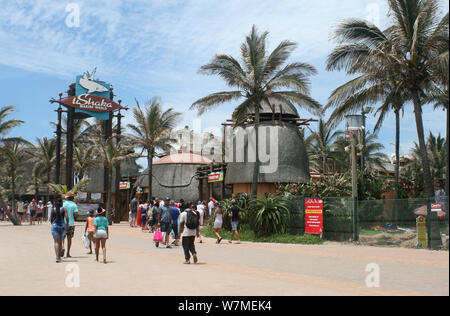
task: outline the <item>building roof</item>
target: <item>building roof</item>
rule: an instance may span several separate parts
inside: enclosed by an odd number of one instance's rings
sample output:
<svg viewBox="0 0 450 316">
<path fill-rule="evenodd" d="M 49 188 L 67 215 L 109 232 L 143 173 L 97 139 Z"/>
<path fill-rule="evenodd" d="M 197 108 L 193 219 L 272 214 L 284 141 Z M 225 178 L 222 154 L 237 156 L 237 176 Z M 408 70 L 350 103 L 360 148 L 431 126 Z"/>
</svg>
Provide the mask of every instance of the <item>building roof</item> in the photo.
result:
<svg viewBox="0 0 450 316">
<path fill-rule="evenodd" d="M 203 165 L 207 165 L 212 163 L 212 161 L 205 157 L 196 154 L 190 153 L 176 153 L 178 154 L 174 154 L 166 156 L 154 162 L 153 165 L 175 164 L 186 164 Z"/>
</svg>

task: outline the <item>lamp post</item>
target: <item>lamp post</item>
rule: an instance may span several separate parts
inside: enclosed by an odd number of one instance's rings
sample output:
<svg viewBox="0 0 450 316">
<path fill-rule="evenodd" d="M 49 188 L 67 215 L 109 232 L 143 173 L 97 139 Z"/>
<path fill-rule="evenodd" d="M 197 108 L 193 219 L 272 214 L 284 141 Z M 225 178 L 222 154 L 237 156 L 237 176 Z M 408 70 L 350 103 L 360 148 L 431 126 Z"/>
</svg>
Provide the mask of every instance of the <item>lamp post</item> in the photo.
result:
<svg viewBox="0 0 450 316">
<path fill-rule="evenodd" d="M 358 226 L 358 212 L 357 208 L 358 200 L 357 174 L 357 156 L 356 152 L 357 142 L 356 135 L 362 130 L 363 124 L 363 115 L 347 115 L 346 118 L 347 122 L 346 127 L 346 131 L 347 137 L 351 137 L 351 161 L 352 183 L 353 212 L 353 241 L 359 241 Z"/>
</svg>

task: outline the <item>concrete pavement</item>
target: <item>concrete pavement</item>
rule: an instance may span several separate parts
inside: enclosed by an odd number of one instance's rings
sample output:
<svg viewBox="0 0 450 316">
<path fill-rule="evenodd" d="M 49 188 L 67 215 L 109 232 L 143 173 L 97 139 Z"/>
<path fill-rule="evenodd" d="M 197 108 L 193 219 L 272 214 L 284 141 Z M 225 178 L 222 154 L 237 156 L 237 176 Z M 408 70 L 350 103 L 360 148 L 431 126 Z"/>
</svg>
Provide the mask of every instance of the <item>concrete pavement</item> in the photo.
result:
<svg viewBox="0 0 450 316">
<path fill-rule="evenodd" d="M 257 243 L 228 244 L 225 240 L 218 246 L 213 239 L 204 238 L 204 244 L 196 243 L 200 264 L 183 265 L 184 256 L 181 246 L 170 249 L 155 247 L 151 235 L 129 227 L 128 223 L 115 224 L 111 228 L 111 238 L 107 241 L 108 264 L 97 263 L 82 245 L 81 238 L 84 228 L 84 223 L 77 223 L 72 254 L 73 258 L 65 259 L 63 263 L 56 264 L 49 224 L 16 227 L 0 222 L 0 295 L 108 295 L 245 296 L 270 296 L 355 295 L 449 295 L 449 253 L 411 249 L 367 247 L 333 243 L 314 245 L 261 244 Z M 366 270 L 371 263 L 379 268 L 379 287 L 366 287 L 366 280 L 373 281 L 376 270 Z M 79 275 L 79 288 L 73 281 L 75 275 Z"/>
</svg>

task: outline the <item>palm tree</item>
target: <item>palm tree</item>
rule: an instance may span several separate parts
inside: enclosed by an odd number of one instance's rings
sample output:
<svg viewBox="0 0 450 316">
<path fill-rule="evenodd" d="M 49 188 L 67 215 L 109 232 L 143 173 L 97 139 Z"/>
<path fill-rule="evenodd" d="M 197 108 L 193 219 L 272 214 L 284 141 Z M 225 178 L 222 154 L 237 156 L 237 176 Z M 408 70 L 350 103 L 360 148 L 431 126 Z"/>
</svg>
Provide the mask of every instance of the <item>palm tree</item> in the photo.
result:
<svg viewBox="0 0 450 316">
<path fill-rule="evenodd" d="M 74 151 L 75 162 L 74 169 L 77 178 L 77 182 L 81 181 L 85 176 L 90 168 L 94 167 L 98 162 L 94 156 L 95 148 L 93 145 L 80 143 L 75 146 Z"/>
<path fill-rule="evenodd" d="M 137 125 L 131 124 L 127 124 L 134 134 L 129 135 L 130 141 L 136 148 L 141 148 L 147 152 L 148 172 L 148 201 L 151 201 L 152 197 L 152 179 L 153 175 L 152 171 L 153 159 L 155 156 L 158 149 L 167 152 L 171 149 L 171 145 L 177 141 L 169 135 L 180 119 L 181 113 L 175 112 L 172 107 L 165 111 L 163 111 L 161 103 L 157 98 L 152 98 L 146 105 L 143 110 L 136 99 L 137 107 L 133 109 L 133 114 Z"/>
<path fill-rule="evenodd" d="M 18 126 L 24 122 L 16 119 L 6 120 L 6 118 L 16 109 L 12 106 L 5 106 L 0 108 L 0 141 L 3 143 L 0 143 L 0 150 L 2 153 L 2 157 L 1 157 L 3 161 L 2 165 L 8 161 L 9 156 L 5 153 L 9 151 L 9 148 L 4 148 L 6 144 L 2 141 L 7 140 L 2 137 L 12 129 Z M 7 206 L 0 194 L 0 203 L 7 213 L 10 219 L 14 225 L 20 225 L 20 221 L 18 220 L 16 214 L 10 214 Z M 13 206 L 15 206 L 14 193 L 13 194 Z M 0 192 L 4 190 L 3 188 L 0 188 Z M 13 213 L 15 212 L 15 207 L 13 207 Z"/>
<path fill-rule="evenodd" d="M 23 121 L 15 119 L 5 121 L 6 117 L 12 113 L 15 109 L 13 106 L 7 106 L 0 108 L 0 137 L 8 132 L 15 127 L 16 127 L 23 123 Z"/>
<path fill-rule="evenodd" d="M 350 20 L 342 24 L 336 31 L 336 35 L 343 45 L 339 46 L 330 56 L 328 63 L 330 69 L 340 69 L 345 68 L 349 74 L 362 72 L 363 76 L 354 79 L 352 85 L 355 90 L 362 89 L 375 78 L 379 78 L 387 82 L 390 87 L 387 92 L 382 92 L 381 87 L 376 85 L 362 93 L 353 97 L 356 99 L 375 102 L 380 100 L 379 96 L 384 94 L 387 101 L 392 102 L 397 110 L 405 101 L 413 100 L 416 123 L 426 186 L 427 195 L 433 196 L 433 184 L 431 176 L 424 138 L 423 122 L 421 113 L 425 95 L 432 88 L 434 79 L 433 71 L 437 62 L 443 58 L 448 50 L 448 14 L 439 22 L 437 16 L 438 5 L 436 0 L 388 0 L 394 24 L 384 32 L 366 21 Z M 396 96 L 400 101 L 393 102 L 396 98 L 389 100 L 388 96 Z M 340 111 L 341 117 L 346 112 Z"/>
<path fill-rule="evenodd" d="M 324 175 L 332 169 L 328 165 L 329 159 L 334 160 L 333 153 L 333 145 L 338 138 L 342 136 L 343 132 L 341 131 L 335 131 L 327 124 L 320 118 L 319 123 L 318 131 L 313 133 L 306 139 L 305 143 L 309 145 L 310 151 L 309 149 L 310 162 L 312 165 L 312 169 Z"/>
<path fill-rule="evenodd" d="M 12 219 L 14 225 L 20 225 L 20 223 L 17 219 L 15 207 L 15 203 L 16 181 L 18 175 L 18 171 L 20 167 L 27 158 L 28 155 L 26 149 L 26 145 L 30 145 L 26 140 L 19 138 L 1 139 L 0 149 L 0 153 L 3 157 L 8 176 L 10 180 L 13 216 L 8 215 L 10 219 Z"/>
<path fill-rule="evenodd" d="M 424 135 L 424 131 L 422 115 L 422 107 L 425 103 L 426 94 L 433 86 L 436 79 L 433 75 L 436 63 L 446 55 L 448 59 L 449 39 L 449 18 L 448 13 L 440 20 L 438 16 L 439 5 L 437 0 L 428 0 L 424 1 L 414 0 L 388 0 L 394 23 L 391 30 L 394 45 L 397 49 L 395 54 L 385 55 L 386 59 L 392 61 L 401 68 L 400 77 L 403 80 L 413 102 L 419 145 L 421 161 L 423 166 L 425 191 L 428 197 L 434 197 L 434 188 Z"/>
<path fill-rule="evenodd" d="M 102 162 L 108 175 L 107 198 L 106 208 L 108 220 L 111 222 L 112 219 L 111 214 L 111 195 L 112 173 L 113 168 L 122 161 L 126 159 L 136 157 L 136 156 L 132 147 L 123 145 L 124 138 L 121 138 L 116 144 L 116 137 L 109 137 L 108 139 L 96 142 L 94 147 L 96 148 L 95 152 L 97 160 Z"/>
<path fill-rule="evenodd" d="M 216 55 L 210 63 L 201 67 L 199 72 L 208 75 L 219 75 L 230 86 L 237 90 L 214 93 L 194 102 L 190 109 L 197 109 L 199 115 L 223 103 L 238 100 L 244 101 L 236 107 L 232 117 L 239 123 L 247 113 L 254 113 L 254 124 L 256 139 L 256 162 L 254 166 L 252 189 L 253 195 L 257 195 L 260 162 L 259 157 L 259 135 L 258 130 L 260 123 L 260 114 L 261 102 L 266 101 L 269 105 L 276 101 L 289 104 L 296 104 L 313 112 L 317 113 L 321 107 L 319 103 L 310 97 L 310 84 L 308 76 L 318 73 L 314 67 L 306 63 L 297 62 L 285 65 L 292 52 L 296 48 L 296 44 L 290 41 L 284 41 L 279 44 L 272 53 L 268 54 L 266 47 L 268 32 L 259 33 L 255 25 L 241 47 L 242 63 L 228 55 Z"/>
<path fill-rule="evenodd" d="M 46 184 L 50 183 L 51 174 L 55 166 L 56 156 L 56 138 L 49 139 L 45 136 L 42 140 L 38 138 L 36 139 L 37 143 L 37 149 L 28 153 L 32 156 L 31 161 L 35 165 L 33 169 L 37 168 L 38 169 L 33 171 L 33 174 L 39 170 L 47 176 L 45 182 Z M 47 190 L 47 202 L 49 199 L 49 190 Z"/>
</svg>

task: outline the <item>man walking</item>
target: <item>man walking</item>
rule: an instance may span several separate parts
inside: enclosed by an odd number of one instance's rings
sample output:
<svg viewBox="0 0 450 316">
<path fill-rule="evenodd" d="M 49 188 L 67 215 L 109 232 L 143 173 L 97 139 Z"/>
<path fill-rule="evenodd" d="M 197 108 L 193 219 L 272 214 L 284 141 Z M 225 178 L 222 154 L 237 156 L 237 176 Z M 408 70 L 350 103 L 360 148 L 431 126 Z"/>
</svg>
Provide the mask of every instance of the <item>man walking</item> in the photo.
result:
<svg viewBox="0 0 450 316">
<path fill-rule="evenodd" d="M 72 240 L 74 236 L 75 230 L 75 220 L 78 215 L 78 209 L 77 204 L 73 201 L 74 199 L 74 194 L 72 193 L 67 193 L 65 196 L 66 201 L 64 202 L 63 207 L 67 213 L 68 219 L 69 220 L 67 234 L 66 232 L 67 242 L 67 251 L 66 258 L 70 258 L 71 257 L 70 253 L 72 244 Z"/>
<path fill-rule="evenodd" d="M 229 243 L 232 243 L 234 235 L 236 235 L 238 242 L 237 240 L 237 244 L 241 244 L 238 232 L 238 228 L 239 220 L 242 214 L 238 206 L 237 208 L 236 202 L 234 199 L 232 202 L 232 207 L 230 208 L 231 216 L 231 220 L 232 232 L 231 237 L 229 241 Z"/>
<path fill-rule="evenodd" d="M 172 248 L 169 243 L 170 239 L 170 232 L 172 228 L 172 207 L 170 207 L 170 198 L 166 197 L 164 200 L 164 205 L 161 206 L 158 211 L 158 227 L 162 228 L 161 229 L 161 232 L 165 234 L 165 242 L 162 244 L 166 244 L 166 248 Z"/>
<path fill-rule="evenodd" d="M 171 200 L 170 205 L 172 208 L 172 230 L 174 233 L 174 237 L 175 239 L 173 243 L 171 243 L 178 247 L 179 236 L 179 232 L 178 221 L 180 214 L 180 209 L 174 204 L 176 204 L 173 200 L 172 202 Z"/>
<path fill-rule="evenodd" d="M 134 197 L 130 203 L 129 208 L 130 206 L 131 217 L 130 227 L 137 227 L 137 218 L 138 206 L 139 204 L 136 196 L 134 196 Z"/>
<path fill-rule="evenodd" d="M 180 216 L 180 232 L 179 232 L 182 237 L 182 244 L 185 256 L 184 264 L 190 264 L 191 253 L 196 264 L 198 260 L 195 244 L 195 236 L 200 237 L 200 217 L 197 211 L 194 210 L 194 206 L 192 203 Z"/>
</svg>

